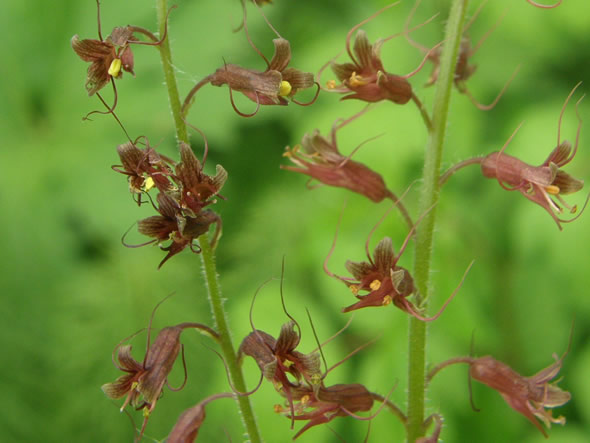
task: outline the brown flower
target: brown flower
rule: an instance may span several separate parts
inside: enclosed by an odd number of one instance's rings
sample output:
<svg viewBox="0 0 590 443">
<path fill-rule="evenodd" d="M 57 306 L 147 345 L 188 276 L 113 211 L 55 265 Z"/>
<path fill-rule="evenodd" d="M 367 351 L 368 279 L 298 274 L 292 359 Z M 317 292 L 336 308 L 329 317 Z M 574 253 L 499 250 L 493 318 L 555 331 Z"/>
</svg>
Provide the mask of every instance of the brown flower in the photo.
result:
<svg viewBox="0 0 590 443">
<path fill-rule="evenodd" d="M 552 423 L 565 424 L 565 416 L 554 418 L 551 411 L 546 409 L 562 406 L 569 401 L 571 397 L 570 393 L 562 390 L 554 383 L 550 383 L 558 374 L 561 368 L 563 357 L 559 359 L 554 355 L 556 362 L 531 377 L 523 377 L 507 365 L 489 356 L 474 359 L 470 365 L 470 377 L 498 391 L 510 407 L 523 415 L 530 421 L 547 437 L 547 433 L 535 417 L 539 418 L 548 428 Z"/>
<path fill-rule="evenodd" d="M 187 443 L 194 442 L 196 439 L 201 426 L 205 419 L 205 406 L 216 399 L 228 397 L 233 397 L 233 394 L 227 393 L 221 393 L 219 394 L 215 394 L 208 397 L 196 405 L 186 410 L 181 414 L 172 430 L 166 439 L 167 443 Z"/>
<path fill-rule="evenodd" d="M 369 411 L 372 407 L 374 402 L 372 394 L 361 384 L 337 384 L 328 387 L 322 386 L 315 390 L 307 386 L 298 387 L 293 389 L 293 397 L 297 403 L 292 411 L 288 411 L 279 405 L 275 405 L 275 411 L 286 415 L 295 420 L 310 420 L 294 435 L 293 440 L 295 440 L 311 427 L 329 422 L 337 417 L 352 416 L 358 412 Z"/>
<path fill-rule="evenodd" d="M 104 40 L 86 39 L 80 40 L 77 34 L 72 38 L 71 43 L 72 47 L 81 59 L 92 64 L 88 68 L 85 86 L 89 96 L 91 96 L 101 89 L 113 78 L 121 78 L 124 70 L 134 75 L 133 69 L 134 63 L 133 54 L 129 45 L 130 41 L 136 40 L 134 36 L 132 27 L 128 26 L 126 27 L 116 27 L 111 34 Z"/>
<path fill-rule="evenodd" d="M 267 69 L 263 72 L 243 68 L 237 65 L 228 64 L 211 75 L 209 79 L 212 85 L 217 86 L 228 84 L 232 105 L 238 114 L 245 115 L 236 109 L 231 92 L 235 90 L 242 93 L 258 105 L 288 105 L 287 98 L 293 99 L 294 95 L 300 90 L 309 88 L 315 84 L 313 74 L 304 72 L 294 68 L 287 68 L 291 58 L 291 51 L 289 42 L 283 38 L 273 39 L 275 53 L 269 64 Z"/>
<path fill-rule="evenodd" d="M 142 234 L 155 239 L 137 246 L 142 246 L 156 242 L 160 243 L 160 249 L 169 252 L 160 263 L 158 269 L 169 259 L 180 252 L 188 246 L 195 253 L 200 253 L 200 248 L 193 243 L 195 239 L 208 232 L 210 225 L 216 223 L 218 227 L 214 238 L 219 238 L 221 226 L 221 220 L 217 214 L 209 210 L 201 211 L 193 217 L 183 215 L 181 207 L 175 199 L 161 191 L 157 196 L 158 204 L 157 210 L 161 214 L 143 219 L 138 222 L 138 231 Z M 168 240 L 172 242 L 167 246 L 161 245 Z"/>
<path fill-rule="evenodd" d="M 566 203 L 561 196 L 577 192 L 583 188 L 584 182 L 574 178 L 560 168 L 572 161 L 577 151 L 582 120 L 578 113 L 578 106 L 583 97 L 576 103 L 576 112 L 579 121 L 574 148 L 568 140 L 560 141 L 560 130 L 562 117 L 568 102 L 579 84 L 571 91 L 562 108 L 558 126 L 558 145 L 541 165 L 535 166 L 526 163 L 517 158 L 503 152 L 520 127 L 513 133 L 500 152 L 491 153 L 481 160 L 481 169 L 484 176 L 488 178 L 495 178 L 504 189 L 511 191 L 517 190 L 526 198 L 544 208 L 556 222 L 560 230 L 562 229 L 561 223 L 574 221 L 579 215 L 570 220 L 561 219 L 556 215 L 562 213 L 562 208 L 557 201 L 572 213 L 577 212 L 577 205 L 571 206 Z"/>
<path fill-rule="evenodd" d="M 174 164 L 172 160 L 157 153 L 155 149 L 148 146 L 144 149 L 140 149 L 133 142 L 128 142 L 117 147 L 117 151 L 121 161 L 121 165 L 113 165 L 111 169 L 128 176 L 130 191 L 135 194 L 149 191 L 154 186 L 162 192 L 171 191 L 174 187 L 170 180 L 172 174 L 172 170 L 170 166 Z M 138 199 L 138 203 L 142 202 Z"/>
<path fill-rule="evenodd" d="M 112 399 L 126 398 L 121 408 L 121 411 L 129 404 L 138 409 L 144 409 L 144 421 L 140 436 L 144 432 L 149 416 L 154 409 L 162 391 L 163 387 L 181 349 L 180 335 L 187 324 L 182 324 L 177 326 L 167 327 L 161 330 L 152 346 L 148 346 L 145 357 L 142 363 L 135 360 L 131 354 L 131 345 L 118 345 L 117 350 L 118 368 L 126 374 L 118 378 L 115 382 L 104 384 L 102 388 L 103 392 Z"/>
<path fill-rule="evenodd" d="M 180 187 L 180 204 L 185 214 L 195 217 L 200 213 L 203 207 L 214 202 L 210 199 L 218 194 L 227 179 L 228 175 L 224 168 L 218 164 L 216 168 L 216 175 L 212 177 L 203 173 L 203 167 L 188 144 L 180 142 L 180 152 L 181 162 L 177 164 L 175 169 L 176 175 L 176 179 Z"/>
<path fill-rule="evenodd" d="M 350 156 L 346 157 L 340 154 L 336 141 L 336 132 L 341 126 L 334 125 L 331 134 L 331 141 L 321 136 L 318 130 L 314 130 L 312 134 L 305 134 L 301 144 L 305 152 L 300 152 L 298 145 L 291 149 L 287 147 L 284 156 L 288 158 L 299 167 L 289 166 L 281 166 L 282 169 L 303 173 L 320 182 L 329 186 L 342 187 L 365 196 L 375 202 L 379 202 L 386 198 L 392 198 L 392 193 L 387 188 L 382 176 L 361 163 L 352 160 Z"/>
</svg>

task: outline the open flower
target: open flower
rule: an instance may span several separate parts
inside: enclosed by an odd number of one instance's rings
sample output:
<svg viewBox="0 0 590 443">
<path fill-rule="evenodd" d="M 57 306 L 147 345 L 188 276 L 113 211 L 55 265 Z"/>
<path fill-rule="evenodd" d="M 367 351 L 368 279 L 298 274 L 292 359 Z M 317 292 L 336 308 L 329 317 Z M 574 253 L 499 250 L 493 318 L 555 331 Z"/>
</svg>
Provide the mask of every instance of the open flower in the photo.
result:
<svg viewBox="0 0 590 443">
<path fill-rule="evenodd" d="M 544 208 L 556 222 L 561 231 L 561 222 L 568 222 L 556 216 L 563 210 L 557 201 L 572 213 L 576 212 L 577 206 L 570 206 L 560 196 L 577 192 L 583 188 L 584 182 L 574 178 L 560 168 L 571 161 L 575 155 L 576 149 L 572 150 L 570 142 L 564 141 L 556 147 L 542 164 L 538 166 L 533 166 L 526 163 L 517 158 L 502 152 L 494 152 L 484 158 L 481 164 L 482 174 L 488 178 L 496 178 L 500 183 L 502 187 L 508 190 L 517 190 L 526 198 Z"/>
<path fill-rule="evenodd" d="M 218 194 L 227 179 L 228 175 L 224 168 L 218 164 L 216 168 L 216 175 L 212 177 L 203 173 L 203 167 L 188 144 L 180 142 L 180 152 L 181 162 L 177 164 L 175 169 L 176 175 L 176 179 L 180 187 L 180 205 L 186 214 L 196 217 L 203 207 L 214 202 L 210 199 Z"/>
<path fill-rule="evenodd" d="M 117 350 L 118 368 L 126 373 L 114 382 L 103 385 L 102 390 L 109 398 L 116 399 L 127 396 L 121 408 L 122 411 L 128 404 L 138 409 L 144 409 L 144 422 L 141 431 L 143 435 L 149 416 L 154 409 L 162 391 L 163 387 L 181 349 L 180 336 L 183 330 L 189 324 L 182 324 L 177 326 L 163 328 L 158 335 L 152 346 L 148 346 L 145 357 L 142 363 L 135 360 L 131 354 L 131 345 L 118 345 Z"/>
<path fill-rule="evenodd" d="M 184 215 L 180 206 L 177 201 L 167 194 L 160 192 L 157 197 L 158 205 L 157 209 L 160 215 L 153 216 L 143 219 L 138 222 L 138 231 L 142 234 L 155 239 L 137 246 L 142 246 L 153 243 L 158 242 L 162 250 L 169 252 L 159 264 L 158 269 L 169 259 L 189 246 L 192 251 L 196 253 L 200 252 L 199 247 L 193 244 L 194 240 L 207 232 L 211 224 L 216 223 L 217 229 L 216 238 L 219 236 L 221 227 L 221 220 L 218 215 L 211 211 L 207 210 L 201 211 L 193 217 Z M 166 241 L 171 241 L 168 246 L 162 246 Z"/>
<path fill-rule="evenodd" d="M 92 64 L 88 68 L 85 86 L 89 96 L 91 96 L 101 89 L 113 78 L 120 78 L 124 71 L 128 72 L 134 75 L 133 69 L 134 63 L 133 54 L 129 45 L 130 41 L 136 40 L 134 36 L 132 27 L 129 26 L 125 27 L 116 27 L 111 34 L 104 40 L 87 39 L 81 40 L 76 34 L 71 41 L 72 47 L 78 56 L 83 60 Z"/>
<path fill-rule="evenodd" d="M 138 148 L 133 142 L 128 142 L 117 147 L 117 151 L 121 161 L 121 165 L 113 165 L 112 169 L 129 177 L 129 187 L 131 192 L 137 194 L 148 191 L 154 186 L 162 192 L 171 191 L 174 187 L 170 179 L 172 172 L 171 166 L 175 163 L 170 159 L 157 153 L 155 149 L 149 146 L 144 149 Z"/>
<path fill-rule="evenodd" d="M 392 303 L 403 311 L 419 317 L 416 307 L 406 299 L 416 291 L 412 277 L 406 269 L 396 265 L 399 257 L 394 254 L 392 240 L 387 236 L 376 245 L 372 258 L 367 262 L 355 262 L 348 260 L 345 267 L 353 276 L 356 281 L 343 280 L 358 299 L 358 302 L 343 309 L 343 313 L 370 306 L 384 306 Z M 367 295 L 359 295 L 364 291 L 368 291 Z"/>
<path fill-rule="evenodd" d="M 304 354 L 295 350 L 300 341 L 300 335 L 293 330 L 295 325 L 292 321 L 283 325 L 278 340 L 263 331 L 257 330 L 250 333 L 242 342 L 239 349 L 239 355 L 247 355 L 254 358 L 265 378 L 272 382 L 279 393 L 286 397 L 293 410 L 293 389 L 298 388 L 304 382 L 309 386 L 317 387 L 322 378 L 318 353 Z M 292 375 L 291 380 L 287 374 Z"/>
<path fill-rule="evenodd" d="M 412 88 L 406 77 L 392 74 L 385 71 L 380 56 L 380 50 L 384 40 L 380 40 L 371 45 L 366 34 L 363 30 L 358 30 L 354 45 L 354 56 L 350 50 L 347 38 L 347 50 L 352 62 L 342 64 L 332 63 L 332 69 L 341 84 L 329 83 L 328 89 L 335 92 L 348 93 L 341 99 L 357 99 L 369 102 L 377 102 L 383 100 L 389 100 L 398 104 L 405 104 L 413 97 Z"/>
<path fill-rule="evenodd" d="M 322 386 L 315 390 L 307 386 L 298 387 L 293 390 L 293 394 L 296 404 L 293 411 L 286 410 L 280 405 L 275 405 L 275 411 L 295 420 L 308 420 L 304 427 L 299 430 L 292 439 L 295 440 L 311 427 L 330 422 L 336 417 L 353 416 L 358 412 L 369 411 L 372 407 L 374 402 L 372 394 L 362 384 L 337 384 L 328 387 Z"/>
<path fill-rule="evenodd" d="M 561 368 L 563 357 L 559 359 L 555 356 L 556 362 L 531 377 L 523 377 L 507 365 L 489 356 L 473 359 L 470 365 L 470 377 L 498 391 L 510 407 L 523 415 L 530 421 L 547 437 L 547 433 L 536 418 L 540 419 L 548 428 L 552 423 L 565 424 L 565 417 L 553 417 L 551 410 L 545 408 L 553 408 L 561 406 L 568 402 L 571 397 L 570 393 L 562 390 L 554 383 L 550 383 L 558 374 Z"/>
<path fill-rule="evenodd" d="M 387 188 L 382 176 L 361 163 L 352 160 L 350 156 L 346 157 L 340 154 L 336 141 L 336 132 L 339 127 L 335 125 L 332 130 L 331 141 L 320 135 L 319 130 L 314 130 L 312 134 L 305 134 L 301 144 L 305 152 L 300 152 L 298 145 L 291 149 L 287 147 L 284 155 L 300 167 L 288 166 L 280 166 L 284 169 L 305 174 L 318 181 L 329 186 L 342 187 L 365 196 L 375 202 L 379 202 L 386 198 L 392 198 L 392 193 Z"/>
<path fill-rule="evenodd" d="M 245 115 L 236 109 L 231 92 L 235 90 L 240 92 L 259 105 L 288 105 L 287 97 L 293 99 L 294 95 L 300 90 L 309 88 L 315 84 L 313 74 L 304 72 L 294 68 L 287 68 L 291 58 L 291 51 L 289 42 L 283 38 L 273 39 L 275 50 L 274 55 L 264 72 L 243 68 L 237 65 L 227 64 L 212 74 L 208 80 L 212 85 L 217 86 L 227 84 L 230 89 L 230 97 L 235 110 L 240 114 Z"/>
</svg>

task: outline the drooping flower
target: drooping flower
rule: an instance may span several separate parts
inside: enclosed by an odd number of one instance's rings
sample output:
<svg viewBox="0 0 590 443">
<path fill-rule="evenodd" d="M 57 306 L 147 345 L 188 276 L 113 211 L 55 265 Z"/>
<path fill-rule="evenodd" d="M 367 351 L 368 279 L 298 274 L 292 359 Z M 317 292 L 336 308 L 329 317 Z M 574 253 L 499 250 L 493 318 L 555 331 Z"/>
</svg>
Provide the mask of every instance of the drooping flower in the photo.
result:
<svg viewBox="0 0 590 443">
<path fill-rule="evenodd" d="M 332 130 L 331 141 L 320 135 L 319 130 L 314 130 L 312 134 L 305 134 L 301 144 L 304 152 L 300 152 L 298 144 L 291 150 L 288 146 L 284 155 L 299 167 L 281 165 L 282 169 L 303 173 L 326 185 L 345 188 L 365 196 L 375 202 L 379 202 L 386 198 L 393 198 L 393 194 L 387 188 L 381 175 L 362 164 L 340 154 L 336 141 L 336 130 L 339 128 L 335 125 Z"/>
<path fill-rule="evenodd" d="M 343 312 L 349 312 L 358 309 L 371 306 L 384 306 L 392 303 L 403 311 L 418 317 L 416 306 L 406 299 L 416 291 L 412 277 L 406 269 L 396 265 L 399 257 L 395 255 L 391 238 L 386 237 L 377 244 L 372 257 L 368 257 L 370 261 L 356 262 L 348 260 L 345 265 L 356 281 L 343 280 L 358 299 L 358 302 L 343 309 Z M 364 291 L 368 291 L 367 295 L 359 295 Z"/>
<path fill-rule="evenodd" d="M 282 326 L 278 340 L 263 331 L 257 330 L 250 333 L 242 342 L 239 349 L 239 355 L 247 355 L 254 358 L 265 378 L 272 382 L 277 390 L 283 394 L 292 403 L 291 390 L 305 382 L 313 387 L 321 382 L 321 375 L 319 354 L 315 352 L 308 354 L 304 354 L 296 350 L 300 340 L 300 335 L 294 330 L 295 323 L 291 321 Z M 287 374 L 292 375 L 290 379 Z"/>
<path fill-rule="evenodd" d="M 181 414 L 172 430 L 165 441 L 168 443 L 191 443 L 195 441 L 198 435 L 199 430 L 205 419 L 206 415 L 205 407 L 211 402 L 220 398 L 233 397 L 235 394 L 225 393 L 221 393 L 219 394 L 215 394 L 208 397 L 196 405 L 186 410 Z"/>
<path fill-rule="evenodd" d="M 394 75 L 386 71 L 380 57 L 380 49 L 385 40 L 378 40 L 374 45 L 370 44 L 366 33 L 362 30 L 358 30 L 354 45 L 354 56 L 350 50 L 347 38 L 347 51 L 352 62 L 342 64 L 332 63 L 331 68 L 340 82 L 339 86 L 335 82 L 327 84 L 330 91 L 348 94 L 341 99 L 359 99 L 370 103 L 384 100 L 389 100 L 398 104 L 405 104 L 411 99 L 413 94 L 411 85 L 407 80 L 407 76 Z"/>
<path fill-rule="evenodd" d="M 213 86 L 220 86 L 227 84 L 230 90 L 230 96 L 233 108 L 241 115 L 245 116 L 235 106 L 231 92 L 236 91 L 240 92 L 259 105 L 288 105 L 288 98 L 299 104 L 293 97 L 300 90 L 309 88 L 315 84 L 313 74 L 304 72 L 294 68 L 287 68 L 291 58 L 291 50 L 289 42 L 281 37 L 273 40 L 275 51 L 274 55 L 264 72 L 249 69 L 233 64 L 227 64 L 212 74 L 208 80 Z M 186 108 L 187 98 L 184 108 Z"/>
<path fill-rule="evenodd" d="M 556 382 L 550 383 L 558 374 L 562 365 L 563 357 L 559 359 L 554 355 L 556 362 L 531 377 L 525 377 L 519 374 L 507 365 L 489 356 L 474 359 L 470 364 L 470 377 L 496 390 L 513 409 L 523 415 L 541 431 L 545 437 L 548 437 L 547 433 L 536 418 L 540 419 L 549 429 L 552 423 L 565 424 L 565 416 L 553 417 L 551 408 L 562 406 L 570 400 L 571 396 L 569 392 L 563 390 L 556 386 Z"/>
<path fill-rule="evenodd" d="M 302 386 L 293 389 L 293 397 L 296 403 L 292 411 L 287 410 L 280 405 L 275 405 L 275 412 L 284 414 L 289 418 L 296 420 L 308 420 L 304 427 L 299 430 L 292 439 L 295 440 L 305 432 L 312 427 L 329 422 L 337 417 L 353 416 L 357 412 L 369 411 L 373 406 L 374 401 L 371 393 L 362 384 L 338 384 L 326 387 L 322 385 L 315 390 L 308 386 Z"/>
<path fill-rule="evenodd" d="M 569 141 L 564 141 L 555 148 L 541 165 L 535 166 L 528 164 L 513 156 L 499 152 L 495 152 L 486 156 L 481 163 L 481 169 L 484 177 L 497 179 L 503 188 L 509 190 L 517 190 L 526 198 L 544 208 L 556 222 L 560 230 L 562 229 L 561 222 L 569 222 L 556 216 L 563 211 L 558 202 L 572 213 L 577 212 L 577 206 L 571 206 L 566 203 L 561 196 L 577 192 L 583 188 L 584 182 L 574 178 L 561 169 L 574 158 L 578 146 L 573 149 Z"/>
<path fill-rule="evenodd" d="M 144 360 L 140 363 L 131 356 L 131 345 L 118 345 L 117 350 L 118 368 L 126 374 L 118 378 L 115 382 L 104 384 L 101 389 L 109 398 L 116 399 L 126 397 L 121 409 L 122 410 L 129 404 L 135 408 L 144 410 L 144 421 L 140 436 L 144 432 L 149 416 L 154 409 L 162 391 L 163 387 L 181 349 L 180 336 L 186 325 L 167 327 L 161 330 L 152 346 L 148 346 Z"/>
<path fill-rule="evenodd" d="M 161 250 L 169 252 L 160 263 L 158 269 L 169 259 L 183 250 L 188 246 L 194 253 L 199 253 L 201 249 L 193 243 L 195 239 L 206 233 L 213 222 L 217 224 L 216 238 L 220 235 L 221 220 L 217 214 L 209 210 L 202 210 L 194 216 L 187 216 L 182 213 L 182 209 L 177 201 L 166 193 L 160 192 L 157 197 L 158 205 L 157 209 L 160 214 L 143 219 L 138 222 L 138 231 L 142 234 L 155 239 L 138 246 L 159 242 Z M 162 246 L 166 241 L 171 241 L 168 246 Z"/>
<path fill-rule="evenodd" d="M 85 39 L 81 41 L 77 34 L 72 38 L 71 43 L 72 47 L 78 56 L 83 60 L 92 64 L 88 68 L 85 86 L 89 96 L 91 96 L 101 89 L 113 78 L 118 78 L 122 77 L 124 71 L 128 72 L 135 75 L 133 71 L 134 63 L 133 53 L 128 43 L 137 39 L 133 36 L 132 26 L 114 28 L 112 33 L 105 40 Z"/>
<path fill-rule="evenodd" d="M 212 203 L 211 198 L 218 194 L 227 179 L 228 175 L 225 169 L 220 165 L 216 165 L 216 175 L 212 177 L 203 173 L 203 167 L 188 144 L 180 142 L 180 155 L 181 161 L 175 166 L 176 178 L 180 188 L 180 204 L 185 214 L 195 217 L 201 212 L 202 208 Z"/>
<path fill-rule="evenodd" d="M 113 165 L 111 169 L 128 176 L 130 191 L 135 194 L 149 191 L 154 186 L 162 192 L 170 191 L 175 187 L 171 181 L 173 161 L 167 157 L 159 154 L 154 148 L 148 146 L 144 149 L 137 148 L 136 143 L 128 142 L 117 147 L 117 151 L 121 161 L 121 165 Z"/>
</svg>

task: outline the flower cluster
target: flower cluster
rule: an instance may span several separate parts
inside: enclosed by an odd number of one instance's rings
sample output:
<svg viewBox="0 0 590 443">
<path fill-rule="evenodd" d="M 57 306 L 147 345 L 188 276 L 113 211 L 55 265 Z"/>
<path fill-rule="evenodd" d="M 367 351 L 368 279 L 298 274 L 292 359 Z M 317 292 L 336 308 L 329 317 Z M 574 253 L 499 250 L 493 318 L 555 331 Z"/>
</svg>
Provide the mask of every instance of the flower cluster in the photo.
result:
<svg viewBox="0 0 590 443">
<path fill-rule="evenodd" d="M 151 146 L 141 149 L 131 142 L 117 147 L 122 165 L 113 166 L 114 170 L 128 176 L 130 190 L 135 194 L 147 193 L 154 187 L 158 188 L 157 203 L 154 207 L 159 214 L 138 221 L 138 231 L 154 240 L 135 246 L 157 243 L 167 254 L 159 264 L 158 268 L 173 256 L 180 252 L 188 246 L 193 252 L 198 253 L 201 249 L 193 242 L 199 237 L 208 232 L 211 225 L 216 223 L 217 227 L 213 242 L 214 245 L 221 233 L 221 218 L 214 212 L 204 208 L 212 203 L 227 179 L 227 172 L 218 164 L 215 177 L 203 173 L 203 166 L 197 158 L 189 145 L 185 143 L 180 144 L 180 162 L 175 164 L 172 160 L 159 155 Z M 137 200 L 141 204 L 141 196 Z"/>
</svg>

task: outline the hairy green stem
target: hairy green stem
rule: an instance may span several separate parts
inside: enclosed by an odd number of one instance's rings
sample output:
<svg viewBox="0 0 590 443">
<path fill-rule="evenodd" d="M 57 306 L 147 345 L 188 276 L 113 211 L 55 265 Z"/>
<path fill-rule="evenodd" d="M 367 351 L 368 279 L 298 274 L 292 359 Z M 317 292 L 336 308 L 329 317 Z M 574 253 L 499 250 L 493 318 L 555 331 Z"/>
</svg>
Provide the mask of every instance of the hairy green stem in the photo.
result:
<svg viewBox="0 0 590 443">
<path fill-rule="evenodd" d="M 421 298 L 421 307 L 426 307 L 429 295 L 429 278 L 436 211 L 434 206 L 438 203 L 440 186 L 439 184 L 440 168 L 455 68 L 458 53 L 469 0 L 453 0 L 447 24 L 438 80 L 437 81 L 433 109 L 432 128 L 429 132 L 429 137 L 425 152 L 423 186 L 421 191 L 420 208 L 421 213 L 426 213 L 416 232 L 415 242 L 416 248 L 414 266 L 414 279 Z M 408 406 L 407 414 L 408 420 L 408 442 L 412 442 L 424 435 L 425 403 L 425 374 L 426 323 L 411 316 L 409 329 Z"/>
<path fill-rule="evenodd" d="M 229 371 L 234 388 L 242 393 L 247 391 L 244 379 L 231 338 L 230 330 L 223 305 L 223 300 L 217 274 L 214 251 L 209 242 L 208 235 L 204 234 L 199 239 L 203 271 L 206 283 L 210 305 L 215 321 L 215 327 L 219 335 L 220 346 Z M 171 110 L 174 118 L 177 137 L 179 141 L 189 143 L 187 128 L 183 118 L 174 68 L 172 64 L 170 47 L 168 37 L 160 44 L 160 51 Z M 237 401 L 248 436 L 252 443 L 259 443 L 261 440 L 252 408 L 248 396 L 237 396 Z M 166 0 L 156 0 L 160 36 L 163 35 L 166 28 L 167 4 Z"/>
</svg>

